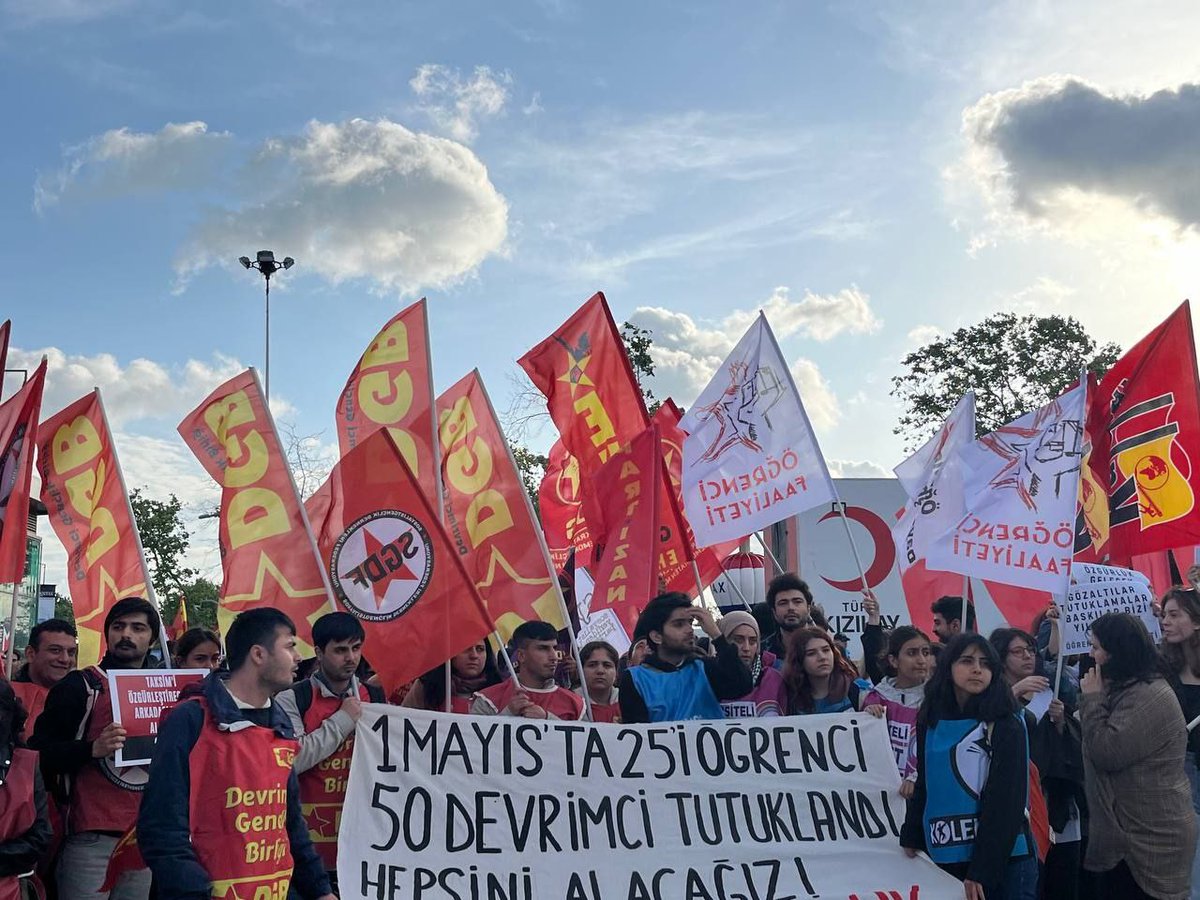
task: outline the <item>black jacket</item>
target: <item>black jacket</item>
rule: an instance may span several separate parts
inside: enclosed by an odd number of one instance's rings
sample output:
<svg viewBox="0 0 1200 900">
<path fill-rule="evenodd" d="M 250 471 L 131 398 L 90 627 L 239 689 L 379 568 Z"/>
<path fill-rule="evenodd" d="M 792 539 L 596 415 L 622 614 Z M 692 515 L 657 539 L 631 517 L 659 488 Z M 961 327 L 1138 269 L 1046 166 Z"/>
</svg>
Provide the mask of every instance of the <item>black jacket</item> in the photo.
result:
<svg viewBox="0 0 1200 900">
<path fill-rule="evenodd" d="M 718 701 L 738 699 L 751 692 L 755 687 L 749 670 L 739 657 L 737 648 L 719 635 L 711 641 L 716 657 L 701 657 L 707 679 Z M 651 721 L 648 709 L 637 688 L 630 670 L 626 670 L 620 677 L 618 694 L 622 724 L 647 723 Z M 693 661 L 691 656 L 678 665 L 665 662 L 652 653 L 641 664 L 665 672 L 674 672 Z"/>
</svg>

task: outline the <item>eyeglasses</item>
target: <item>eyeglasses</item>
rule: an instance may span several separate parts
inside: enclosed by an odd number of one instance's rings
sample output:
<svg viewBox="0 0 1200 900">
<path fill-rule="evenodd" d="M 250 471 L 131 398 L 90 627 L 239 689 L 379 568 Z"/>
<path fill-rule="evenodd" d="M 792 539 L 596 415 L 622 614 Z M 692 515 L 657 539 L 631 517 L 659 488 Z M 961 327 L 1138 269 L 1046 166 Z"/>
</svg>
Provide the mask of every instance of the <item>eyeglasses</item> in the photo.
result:
<svg viewBox="0 0 1200 900">
<path fill-rule="evenodd" d="M 1015 655 L 1024 657 L 1028 656 L 1031 657 L 1036 655 L 1036 651 L 1032 648 L 1028 646 L 1011 647 L 1008 652 L 1009 655 Z"/>
</svg>

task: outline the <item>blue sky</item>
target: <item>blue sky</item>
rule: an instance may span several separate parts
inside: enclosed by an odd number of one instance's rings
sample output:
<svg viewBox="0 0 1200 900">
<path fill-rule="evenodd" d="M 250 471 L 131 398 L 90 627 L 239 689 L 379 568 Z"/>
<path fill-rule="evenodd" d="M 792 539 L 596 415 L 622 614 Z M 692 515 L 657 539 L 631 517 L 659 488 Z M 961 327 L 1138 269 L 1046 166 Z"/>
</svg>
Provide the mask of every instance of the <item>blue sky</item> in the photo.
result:
<svg viewBox="0 0 1200 900">
<path fill-rule="evenodd" d="M 235 260 L 265 246 L 298 259 L 272 296 L 272 386 L 277 415 L 329 453 L 335 397 L 366 342 L 401 305 L 429 296 L 437 389 L 478 365 L 502 411 L 514 391 L 515 360 L 596 290 L 605 290 L 615 314 L 655 332 L 658 394 L 689 403 L 760 307 L 768 311 L 835 472 L 878 475 L 903 458 L 888 388 L 901 357 L 929 337 L 1001 310 L 1072 313 L 1098 338 L 1129 344 L 1190 294 L 1200 272 L 1197 67 L 1200 8 L 1186 2 L 1098 3 L 850 3 L 530 3 L 175 2 L 163 0 L 0 0 L 0 73 L 5 81 L 0 288 L 13 322 L 14 361 L 51 355 L 48 413 L 101 384 L 129 481 L 161 497 L 172 490 L 198 511 L 215 493 L 173 433 L 178 420 L 218 382 L 262 358 L 262 285 Z M 194 562 L 216 566 L 210 533 L 200 526 Z M 547 429 L 528 438 L 542 448 L 553 438 Z"/>
</svg>

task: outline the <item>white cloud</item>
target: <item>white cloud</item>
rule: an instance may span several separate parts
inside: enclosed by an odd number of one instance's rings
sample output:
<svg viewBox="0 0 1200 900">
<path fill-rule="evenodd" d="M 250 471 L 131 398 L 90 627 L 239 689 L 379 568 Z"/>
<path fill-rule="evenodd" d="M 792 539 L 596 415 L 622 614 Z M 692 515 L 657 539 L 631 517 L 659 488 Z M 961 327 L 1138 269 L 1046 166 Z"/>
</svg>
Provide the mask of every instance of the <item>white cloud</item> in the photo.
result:
<svg viewBox="0 0 1200 900">
<path fill-rule="evenodd" d="M 412 131 L 393 121 L 353 119 L 342 123 L 311 122 L 300 137 L 269 140 L 258 157 L 260 198 L 209 216 L 196 229 L 176 260 L 182 278 L 206 266 L 226 264 L 251 246 L 273 243 L 300 260 L 304 268 L 333 281 L 364 277 L 383 289 L 411 295 L 426 287 L 446 287 L 465 280 L 489 256 L 502 251 L 507 235 L 507 203 L 490 181 L 486 167 L 467 147 L 454 141 Z"/>
<path fill-rule="evenodd" d="M 909 344 L 914 347 L 921 347 L 944 336 L 944 332 L 936 326 L 926 324 L 922 324 L 910 329 L 906 336 Z"/>
<path fill-rule="evenodd" d="M 0 20 L 5 20 L 10 24 L 25 26 L 48 24 L 57 25 L 83 22 L 130 10 L 138 4 L 138 0 L 3 0 L 0 4 Z"/>
<path fill-rule="evenodd" d="M 830 459 L 826 461 L 831 474 L 835 478 L 894 478 L 893 473 L 882 466 L 872 461 L 863 460 L 857 461 Z"/>
<path fill-rule="evenodd" d="M 51 174 L 38 174 L 34 186 L 34 208 L 40 213 L 57 204 L 66 195 L 105 197 L 123 194 L 193 188 L 211 185 L 218 176 L 220 165 L 231 147 L 231 135 L 227 132 L 210 132 L 205 122 L 196 121 L 185 123 L 169 123 L 155 133 L 136 132 L 123 128 L 109 130 L 65 151 L 62 166 Z"/>
<path fill-rule="evenodd" d="M 651 354 L 656 368 L 650 385 L 658 397 L 672 396 L 684 406 L 693 401 L 757 315 L 758 310 L 735 310 L 716 323 L 702 325 L 686 313 L 655 307 L 639 307 L 629 317 L 629 322 L 652 332 Z M 818 295 L 807 291 L 800 300 L 792 300 L 787 287 L 777 287 L 762 305 L 779 339 L 797 336 L 825 342 L 842 333 L 865 333 L 877 330 L 880 326 L 870 307 L 869 298 L 855 286 L 831 295 Z M 800 358 L 792 362 L 792 372 L 815 427 L 832 427 L 839 419 L 839 409 L 836 397 L 816 365 L 808 359 Z"/>
<path fill-rule="evenodd" d="M 411 88 L 420 101 L 419 108 L 428 115 L 439 129 L 457 141 L 470 142 L 478 135 L 478 121 L 502 114 L 509 97 L 508 86 L 512 85 L 512 76 L 507 72 L 496 74 L 487 66 L 477 66 L 472 76 L 464 78 L 459 70 L 436 64 L 421 65 L 409 83 Z M 538 103 L 536 94 L 533 103 Z"/>
<path fill-rule="evenodd" d="M 541 101 L 541 96 L 540 92 L 534 92 L 528 104 L 522 107 L 522 113 L 527 116 L 535 115 L 544 111 L 544 107 Z"/>
</svg>

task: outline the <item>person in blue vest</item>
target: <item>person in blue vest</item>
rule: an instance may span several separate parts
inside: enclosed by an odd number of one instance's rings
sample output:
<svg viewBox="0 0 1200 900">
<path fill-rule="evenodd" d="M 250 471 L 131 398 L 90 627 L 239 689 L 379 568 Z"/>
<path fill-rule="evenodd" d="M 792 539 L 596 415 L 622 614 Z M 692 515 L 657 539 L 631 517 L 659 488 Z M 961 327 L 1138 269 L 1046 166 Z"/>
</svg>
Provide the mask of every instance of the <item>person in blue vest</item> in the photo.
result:
<svg viewBox="0 0 1200 900">
<path fill-rule="evenodd" d="M 986 638 L 972 632 L 954 636 L 940 655 L 917 719 L 917 778 L 899 841 L 909 857 L 924 850 L 940 868 L 963 881 L 966 900 L 1033 900 L 1037 895 L 1038 863 L 1027 819 L 1029 756 L 1027 733 L 1013 694 L 1003 676 L 1001 659 Z"/>
<path fill-rule="evenodd" d="M 703 719 L 724 719 L 720 701 L 737 699 L 749 693 L 754 686 L 750 671 L 740 660 L 737 648 L 723 637 L 710 612 L 696 605 L 684 593 L 670 592 L 654 597 L 641 612 L 635 632 L 646 636 L 650 649 L 645 661 L 622 672 L 618 693 L 622 722 L 626 724 Z M 715 656 L 701 656 L 698 651 L 694 623 L 711 639 Z"/>
</svg>

